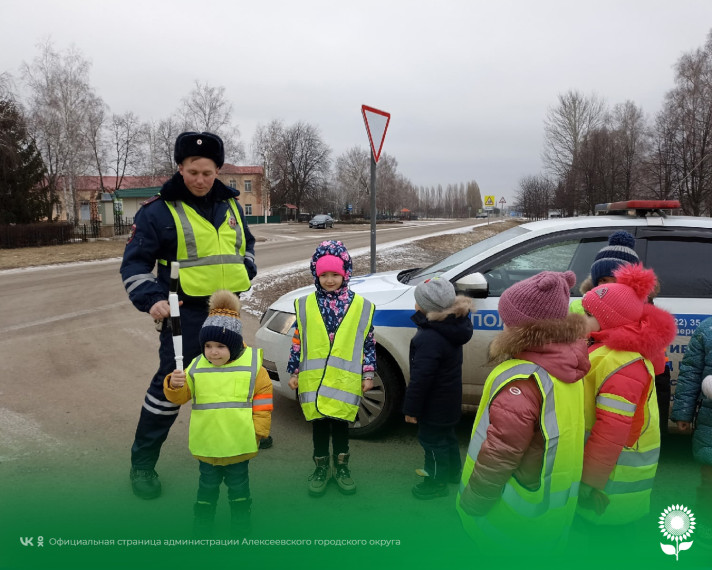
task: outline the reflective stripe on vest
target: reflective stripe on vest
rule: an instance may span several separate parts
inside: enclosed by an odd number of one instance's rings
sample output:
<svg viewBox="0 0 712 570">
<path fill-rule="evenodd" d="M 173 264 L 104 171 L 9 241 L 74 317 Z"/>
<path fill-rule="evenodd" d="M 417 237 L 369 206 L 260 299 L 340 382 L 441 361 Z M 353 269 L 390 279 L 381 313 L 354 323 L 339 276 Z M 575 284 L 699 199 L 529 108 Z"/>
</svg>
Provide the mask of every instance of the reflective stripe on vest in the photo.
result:
<svg viewBox="0 0 712 570">
<path fill-rule="evenodd" d="M 468 484 L 490 424 L 489 408 L 496 395 L 512 381 L 534 377 L 542 395 L 542 407 L 540 427 L 544 440 L 544 455 L 539 487 L 533 490 L 522 486 L 513 475 L 504 486 L 501 498 L 485 517 L 471 517 L 458 508 L 463 524 L 468 532 L 477 542 L 484 543 L 521 540 L 524 535 L 527 542 L 551 545 L 566 534 L 575 512 L 582 466 L 584 427 L 583 420 L 583 387 L 581 382 L 565 383 L 548 374 L 543 368 L 525 360 L 510 360 L 497 366 L 487 379 L 476 418 L 462 476 L 460 493 Z"/>
<path fill-rule="evenodd" d="M 240 292 L 249 289 L 250 283 L 244 263 L 246 244 L 243 226 L 234 199 L 230 198 L 226 203 L 228 207 L 222 224 L 216 229 L 211 222 L 207 220 L 188 205 L 180 201 L 166 203 L 174 219 L 176 227 L 178 244 L 176 258 L 180 266 L 180 287 L 188 296 L 208 296 L 218 289 L 225 289 L 235 292 Z"/>
<path fill-rule="evenodd" d="M 616 351 L 602 345 L 590 353 L 591 369 L 584 379 L 585 393 L 586 438 L 588 438 L 595 423 L 595 416 L 597 408 L 626 417 L 633 417 L 638 406 L 616 395 L 605 392 L 605 383 L 617 372 L 636 361 L 643 360 L 650 378 L 646 403 L 643 411 L 644 423 L 640 436 L 632 448 L 624 447 L 604 489 L 610 503 L 602 516 L 597 516 L 593 511 L 579 508 L 578 513 L 589 521 L 604 525 L 613 525 L 624 524 L 639 519 L 649 512 L 651 493 L 657 468 L 660 450 L 659 414 L 654 384 L 654 373 L 652 363 L 636 352 Z"/>
<path fill-rule="evenodd" d="M 262 349 L 246 348 L 237 360 L 220 367 L 215 367 L 202 355 L 193 360 L 188 369 L 186 377 L 193 399 L 189 433 L 189 446 L 192 454 L 204 457 L 230 457 L 258 451 L 252 413 L 254 393 L 258 371 L 262 364 Z M 266 400 L 260 400 L 260 405 L 265 404 Z"/>
<path fill-rule="evenodd" d="M 363 345 L 370 329 L 374 308 L 373 304 L 359 295 L 355 295 L 335 334 L 331 343 L 316 300 L 316 293 L 295 300 L 295 309 L 297 316 L 297 327 L 300 332 L 301 350 L 299 369 L 299 398 L 306 420 L 311 420 L 327 416 L 350 421 L 355 419 L 362 395 L 361 386 L 363 363 Z"/>
</svg>

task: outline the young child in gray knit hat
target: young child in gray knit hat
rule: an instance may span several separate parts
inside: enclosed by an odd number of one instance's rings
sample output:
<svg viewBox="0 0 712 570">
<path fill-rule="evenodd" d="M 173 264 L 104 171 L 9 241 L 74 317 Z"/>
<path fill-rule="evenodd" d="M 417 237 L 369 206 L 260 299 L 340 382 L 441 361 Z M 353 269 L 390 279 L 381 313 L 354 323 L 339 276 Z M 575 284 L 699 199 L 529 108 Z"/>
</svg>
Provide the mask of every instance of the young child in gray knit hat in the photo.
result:
<svg viewBox="0 0 712 570">
<path fill-rule="evenodd" d="M 199 334 L 203 354 L 195 358 L 185 370 L 175 370 L 164 379 L 164 393 L 170 402 L 180 405 L 192 401 L 189 435 L 189 449 L 198 460 L 200 474 L 197 500 L 194 506 L 194 529 L 197 535 L 211 535 L 222 481 L 227 485 L 233 532 L 240 537 L 249 530 L 252 499 L 250 493 L 248 470 L 248 461 L 257 455 L 259 441 L 270 434 L 272 408 L 272 383 L 266 370 L 262 365 L 262 350 L 245 346 L 243 340 L 239 298 L 229 290 L 219 290 L 210 297 L 209 314 Z"/>
<path fill-rule="evenodd" d="M 414 292 L 416 313 L 410 317 L 418 329 L 410 344 L 410 379 L 404 400 L 403 411 L 407 423 L 417 424 L 419 441 L 424 451 L 424 467 L 415 472 L 425 479 L 411 489 L 413 496 L 422 500 L 433 499 L 449 495 L 448 483 L 458 483 L 462 465 L 455 427 L 460 418 L 462 403 L 462 373 L 463 347 L 473 336 L 473 327 L 470 315 L 472 304 L 468 297 L 458 296 L 451 282 L 444 278 L 434 278 L 418 284 Z"/>
</svg>

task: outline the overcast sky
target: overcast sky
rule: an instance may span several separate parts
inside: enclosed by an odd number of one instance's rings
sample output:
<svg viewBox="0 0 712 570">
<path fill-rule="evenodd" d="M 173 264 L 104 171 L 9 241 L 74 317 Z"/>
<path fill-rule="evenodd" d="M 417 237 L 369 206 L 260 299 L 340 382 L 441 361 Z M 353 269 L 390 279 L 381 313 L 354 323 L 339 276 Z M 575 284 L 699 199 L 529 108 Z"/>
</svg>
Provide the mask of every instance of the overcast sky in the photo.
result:
<svg viewBox="0 0 712 570">
<path fill-rule="evenodd" d="M 0 69 L 19 79 L 21 62 L 30 62 L 39 54 L 37 44 L 49 37 L 59 52 L 73 45 L 92 63 L 90 82 L 114 113 L 133 111 L 143 120 L 160 120 L 175 111 L 197 81 L 224 87 L 248 153 L 256 126 L 279 118 L 289 125 L 301 120 L 318 127 L 334 158 L 351 147 L 368 145 L 360 107 L 364 104 L 392 113 L 383 151 L 397 159 L 400 173 L 417 186 L 478 181 L 482 192 L 511 200 L 522 177 L 540 173 L 544 118 L 561 93 L 571 89 L 601 97 L 611 104 L 632 100 L 651 118 L 660 110 L 665 93 L 673 87 L 673 66 L 682 54 L 703 46 L 712 25 L 712 0 L 560 0 L 378 0 L 225 0 L 0 0 Z"/>
</svg>

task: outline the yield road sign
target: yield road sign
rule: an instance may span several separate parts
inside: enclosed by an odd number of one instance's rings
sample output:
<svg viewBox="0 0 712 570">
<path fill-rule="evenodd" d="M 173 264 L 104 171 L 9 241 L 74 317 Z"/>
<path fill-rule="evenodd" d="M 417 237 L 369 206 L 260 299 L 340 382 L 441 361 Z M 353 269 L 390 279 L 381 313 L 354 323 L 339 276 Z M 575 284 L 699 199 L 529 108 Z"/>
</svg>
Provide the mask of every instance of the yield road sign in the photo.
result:
<svg viewBox="0 0 712 570">
<path fill-rule="evenodd" d="M 390 119 L 390 113 L 385 112 L 362 104 L 362 112 L 374 160 L 377 163 L 379 159 L 386 133 Z"/>
</svg>

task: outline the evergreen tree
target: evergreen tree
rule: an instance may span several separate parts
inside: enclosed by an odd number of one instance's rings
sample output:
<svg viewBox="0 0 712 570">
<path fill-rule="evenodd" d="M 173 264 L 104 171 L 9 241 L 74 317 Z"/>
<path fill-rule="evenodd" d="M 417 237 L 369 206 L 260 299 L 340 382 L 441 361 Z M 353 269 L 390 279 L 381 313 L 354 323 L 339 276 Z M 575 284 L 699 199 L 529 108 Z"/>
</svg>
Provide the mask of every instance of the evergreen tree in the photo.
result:
<svg viewBox="0 0 712 570">
<path fill-rule="evenodd" d="M 28 133 L 23 115 L 17 105 L 11 99 L 0 99 L 0 224 L 16 223 L 20 224 L 40 221 L 50 208 L 50 200 L 45 181 L 45 167 L 38 149 Z"/>
</svg>

